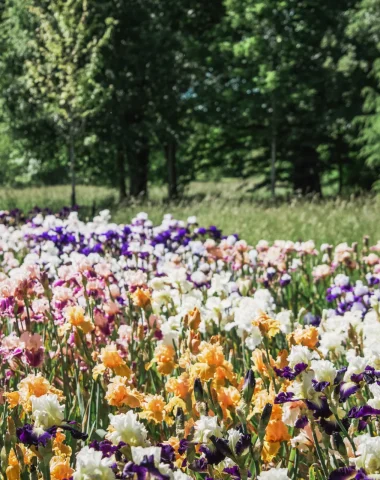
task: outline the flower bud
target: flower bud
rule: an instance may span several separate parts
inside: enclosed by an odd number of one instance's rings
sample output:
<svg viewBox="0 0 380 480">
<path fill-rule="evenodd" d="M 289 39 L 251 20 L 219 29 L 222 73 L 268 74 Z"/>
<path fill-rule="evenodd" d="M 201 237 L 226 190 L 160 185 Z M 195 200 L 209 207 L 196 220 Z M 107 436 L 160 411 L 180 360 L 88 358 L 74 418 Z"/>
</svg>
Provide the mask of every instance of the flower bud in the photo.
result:
<svg viewBox="0 0 380 480">
<path fill-rule="evenodd" d="M 7 421 L 7 423 L 8 431 L 11 436 L 12 437 L 16 438 L 16 429 L 15 424 L 13 420 L 10 416 L 8 416 Z"/>
<path fill-rule="evenodd" d="M 6 465 L 7 461 L 7 454 L 5 446 L 3 446 L 0 453 L 0 464 L 2 465 Z"/>
<path fill-rule="evenodd" d="M 259 439 L 261 440 L 264 438 L 266 431 L 267 426 L 270 420 L 271 415 L 273 406 L 269 403 L 267 403 L 264 408 L 260 419 L 258 427 L 258 431 Z"/>
<path fill-rule="evenodd" d="M 241 423 L 241 424 L 245 426 L 247 423 L 247 419 L 249 412 L 249 408 L 245 402 L 244 400 L 236 407 L 235 411 L 238 418 Z"/>
<path fill-rule="evenodd" d="M 194 382 L 194 393 L 196 401 L 197 402 L 204 402 L 204 391 L 203 389 L 201 380 L 198 378 L 196 378 Z"/>
<path fill-rule="evenodd" d="M 177 409 L 175 422 L 176 430 L 176 436 L 180 438 L 180 439 L 183 437 L 184 433 L 184 428 L 185 418 L 183 410 L 181 407 L 178 407 Z"/>
<path fill-rule="evenodd" d="M 141 325 L 139 325 L 137 331 L 137 335 L 139 340 L 141 341 L 143 340 L 145 335 L 144 331 L 144 327 Z"/>
<path fill-rule="evenodd" d="M 7 432 L 6 431 L 4 438 L 4 445 L 6 450 L 6 454 L 8 454 L 11 449 L 13 441 L 12 436 Z"/>
<path fill-rule="evenodd" d="M 24 470 L 25 466 L 24 459 L 24 454 L 21 448 L 17 443 L 15 446 L 15 450 L 16 456 L 20 466 L 21 470 Z"/>
<path fill-rule="evenodd" d="M 196 306 L 194 309 L 188 312 L 185 316 L 184 320 L 185 326 L 189 326 L 191 330 L 198 330 L 199 326 L 201 322 L 201 316 L 200 312 Z"/>
<path fill-rule="evenodd" d="M 250 368 L 246 373 L 245 377 L 242 392 L 242 396 L 245 402 L 248 404 L 250 403 L 254 392 L 256 382 L 255 379 L 254 373 Z"/>
<path fill-rule="evenodd" d="M 363 238 L 363 242 L 364 248 L 367 252 L 369 248 L 369 243 L 370 237 L 367 235 L 366 234 Z"/>
<path fill-rule="evenodd" d="M 194 354 L 198 354 L 199 352 L 199 346 L 201 342 L 201 338 L 199 332 L 195 333 L 193 330 L 189 330 L 188 339 L 188 347 L 190 351 Z"/>
<path fill-rule="evenodd" d="M 333 442 L 332 440 L 333 448 L 336 450 L 344 457 L 347 457 L 347 452 L 346 447 L 342 438 L 339 432 L 334 432 L 332 438 L 333 436 Z"/>
</svg>

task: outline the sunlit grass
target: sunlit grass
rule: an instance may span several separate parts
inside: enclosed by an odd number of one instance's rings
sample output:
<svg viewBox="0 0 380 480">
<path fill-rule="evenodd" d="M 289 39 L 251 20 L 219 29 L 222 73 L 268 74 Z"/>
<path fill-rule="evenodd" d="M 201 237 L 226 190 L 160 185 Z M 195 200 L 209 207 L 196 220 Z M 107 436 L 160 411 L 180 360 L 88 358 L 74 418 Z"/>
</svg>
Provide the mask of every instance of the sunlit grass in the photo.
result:
<svg viewBox="0 0 380 480">
<path fill-rule="evenodd" d="M 31 187 L 19 189 L 5 188 L 0 188 L 0 209 L 7 210 L 18 208 L 26 212 L 37 206 L 41 208 L 50 208 L 54 211 L 58 210 L 70 204 L 70 187 L 66 185 L 60 186 L 38 187 Z M 116 198 L 116 192 L 112 189 L 104 187 L 84 186 L 77 186 L 77 203 L 82 206 L 92 208 L 93 205 L 100 207 L 105 204 L 113 205 Z"/>
<path fill-rule="evenodd" d="M 166 190 L 160 187 L 152 187 L 149 200 L 141 202 L 128 202 L 122 206 L 117 206 L 117 192 L 111 188 L 87 186 L 79 186 L 77 192 L 78 204 L 82 206 L 82 216 L 89 217 L 93 212 L 103 208 L 110 208 L 113 214 L 113 220 L 119 223 L 127 222 L 139 211 L 146 211 L 154 222 L 160 221 L 165 213 L 171 213 L 175 218 L 185 219 L 191 215 L 196 215 L 200 224 L 205 226 L 216 225 L 226 233 L 239 233 L 240 237 L 250 242 L 256 242 L 261 239 L 273 240 L 278 239 L 305 240 L 312 239 L 319 243 L 327 242 L 332 243 L 360 241 L 363 235 L 369 235 L 374 242 L 380 238 L 380 197 L 367 197 L 355 199 L 340 199 L 321 201 L 315 199 L 308 200 L 292 199 L 274 204 L 267 200 L 261 200 L 249 191 L 253 183 L 238 181 L 224 181 L 222 182 L 194 182 L 188 189 L 184 198 L 176 202 L 169 203 L 165 200 Z M 28 188 L 20 190 L 4 189 L 0 190 L 0 209 L 20 208 L 26 212 L 35 206 L 46 207 L 56 210 L 69 203 L 70 195 L 69 185 L 40 188 Z"/>
</svg>

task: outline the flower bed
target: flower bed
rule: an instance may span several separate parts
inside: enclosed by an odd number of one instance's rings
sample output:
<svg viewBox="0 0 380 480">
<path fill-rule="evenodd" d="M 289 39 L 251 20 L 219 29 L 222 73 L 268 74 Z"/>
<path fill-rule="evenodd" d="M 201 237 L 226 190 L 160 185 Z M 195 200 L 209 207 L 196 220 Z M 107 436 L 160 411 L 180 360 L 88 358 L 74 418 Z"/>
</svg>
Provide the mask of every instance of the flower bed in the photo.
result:
<svg viewBox="0 0 380 480">
<path fill-rule="evenodd" d="M 217 227 L 199 227 L 195 217 L 180 222 L 168 215 L 155 227 L 143 212 L 128 225 L 113 224 L 106 210 L 89 222 L 80 221 L 76 212 L 65 210 L 56 216 L 44 211 L 25 218 L 18 211 L 0 214 L 0 311 L 1 319 L 0 356 L 1 360 L 0 409 L 2 425 L 0 469 L 4 478 L 98 479 L 135 478 L 180 479 L 312 479 L 379 478 L 380 472 L 380 323 L 380 273 L 379 244 L 372 246 L 366 237 L 362 246 L 345 244 L 316 246 L 313 242 L 263 241 L 252 247 L 235 235 L 224 236 Z"/>
</svg>

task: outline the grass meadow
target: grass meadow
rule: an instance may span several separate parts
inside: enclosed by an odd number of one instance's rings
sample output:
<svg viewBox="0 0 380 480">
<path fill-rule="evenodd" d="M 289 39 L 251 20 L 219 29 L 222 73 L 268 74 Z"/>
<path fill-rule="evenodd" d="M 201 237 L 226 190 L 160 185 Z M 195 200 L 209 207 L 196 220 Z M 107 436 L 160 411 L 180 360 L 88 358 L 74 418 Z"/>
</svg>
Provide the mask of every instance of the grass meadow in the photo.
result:
<svg viewBox="0 0 380 480">
<path fill-rule="evenodd" d="M 226 233 L 237 233 L 249 242 L 254 243 L 261 239 L 272 241 L 276 239 L 303 240 L 313 239 L 317 244 L 325 242 L 332 243 L 360 241 L 364 235 L 368 235 L 374 240 L 380 238 L 380 196 L 374 196 L 339 198 L 322 200 L 317 198 L 303 199 L 295 197 L 281 197 L 275 202 L 251 193 L 249 184 L 235 181 L 221 182 L 192 182 L 182 198 L 175 202 L 167 202 L 165 189 L 153 186 L 148 200 L 127 202 L 123 205 L 117 204 L 117 191 L 108 187 L 77 186 L 77 198 L 82 218 L 87 218 L 102 209 L 107 208 L 111 210 L 114 222 L 127 223 L 137 212 L 146 211 L 154 222 L 158 222 L 166 213 L 171 213 L 177 218 L 185 219 L 191 215 L 196 215 L 200 224 L 206 226 L 215 224 Z M 49 207 L 55 212 L 69 203 L 70 186 L 53 186 L 18 189 L 5 188 L 0 190 L 0 209 L 7 210 L 18 208 L 26 212 L 36 206 Z"/>
</svg>

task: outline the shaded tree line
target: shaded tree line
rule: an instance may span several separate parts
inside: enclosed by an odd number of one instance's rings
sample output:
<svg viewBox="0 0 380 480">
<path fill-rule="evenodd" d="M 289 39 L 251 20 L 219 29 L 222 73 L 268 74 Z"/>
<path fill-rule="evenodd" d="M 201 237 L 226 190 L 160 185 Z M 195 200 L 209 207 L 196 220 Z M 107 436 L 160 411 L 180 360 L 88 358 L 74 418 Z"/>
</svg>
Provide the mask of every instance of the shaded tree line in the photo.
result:
<svg viewBox="0 0 380 480">
<path fill-rule="evenodd" d="M 1 5 L 0 54 L 0 161 L 3 172 L 1 183 L 9 185 L 72 183 L 72 203 L 76 203 L 75 186 L 78 181 L 118 187 L 120 199 L 148 196 L 149 182 L 166 183 L 169 199 L 178 197 L 188 182 L 200 176 L 257 177 L 256 189 L 267 188 L 276 196 L 276 188 L 284 185 L 302 193 L 321 193 L 323 182 L 335 183 L 337 191 L 370 190 L 377 182 L 380 159 L 380 0 L 320 0 L 216 0 L 212 2 L 163 0 L 4 0 Z"/>
</svg>

